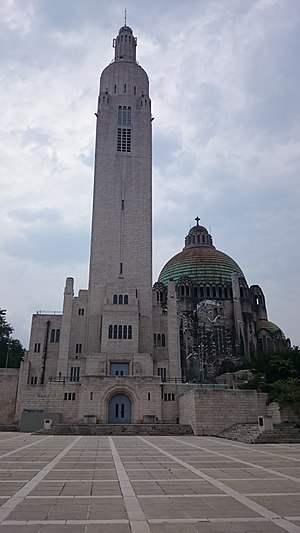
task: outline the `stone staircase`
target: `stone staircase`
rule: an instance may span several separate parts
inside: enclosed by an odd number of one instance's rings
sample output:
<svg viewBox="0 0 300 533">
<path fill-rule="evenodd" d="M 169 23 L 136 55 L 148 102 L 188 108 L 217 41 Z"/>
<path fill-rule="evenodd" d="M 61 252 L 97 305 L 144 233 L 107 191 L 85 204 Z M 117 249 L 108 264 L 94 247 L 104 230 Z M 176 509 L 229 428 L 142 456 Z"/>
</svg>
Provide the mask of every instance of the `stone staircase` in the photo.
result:
<svg viewBox="0 0 300 533">
<path fill-rule="evenodd" d="M 218 437 L 246 443 L 261 444 L 269 444 L 300 443 L 300 428 L 291 423 L 282 423 L 274 426 L 273 430 L 265 431 L 261 433 L 258 428 L 257 422 L 253 424 L 237 424 L 228 428 L 219 434 Z"/>
<path fill-rule="evenodd" d="M 255 443 L 261 444 L 268 443 L 280 444 L 291 443 L 300 443 L 300 428 L 294 424 L 290 423 L 282 423 L 274 426 L 273 430 L 264 432 L 259 435 Z"/>
<path fill-rule="evenodd" d="M 58 435 L 95 435 L 93 436 L 118 435 L 130 436 L 139 435 L 149 435 L 158 436 L 162 435 L 166 436 L 171 435 L 193 435 L 193 431 L 190 425 L 170 424 L 126 424 L 122 425 L 112 424 L 55 424 L 49 429 L 43 429 L 38 431 L 37 434 Z"/>
<path fill-rule="evenodd" d="M 260 436 L 260 432 L 258 428 L 258 423 L 249 424 L 251 423 L 242 423 L 240 424 L 236 424 L 226 429 L 219 434 L 218 433 L 218 437 L 241 442 L 250 443 L 256 443 L 257 438 Z"/>
</svg>

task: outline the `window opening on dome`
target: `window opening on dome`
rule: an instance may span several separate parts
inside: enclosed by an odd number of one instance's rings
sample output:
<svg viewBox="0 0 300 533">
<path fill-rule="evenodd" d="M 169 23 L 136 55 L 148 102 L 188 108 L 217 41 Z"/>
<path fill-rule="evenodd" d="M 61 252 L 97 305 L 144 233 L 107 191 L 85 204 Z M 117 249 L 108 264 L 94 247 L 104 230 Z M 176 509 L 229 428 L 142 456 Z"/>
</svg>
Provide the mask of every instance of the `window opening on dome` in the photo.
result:
<svg viewBox="0 0 300 533">
<path fill-rule="evenodd" d="M 197 287 L 194 287 L 193 291 L 194 293 L 194 297 L 197 298 L 198 294 Z"/>
<path fill-rule="evenodd" d="M 224 298 L 228 298 L 228 292 L 227 287 L 224 287 Z"/>
<path fill-rule="evenodd" d="M 181 289 L 181 296 L 184 296 L 185 292 L 184 294 L 184 287 L 182 284 Z"/>
<path fill-rule="evenodd" d="M 212 288 L 212 295 L 215 299 L 216 297 L 216 288 L 214 285 Z"/>
<path fill-rule="evenodd" d="M 189 296 L 190 294 L 189 286 L 187 284 L 186 286 L 186 296 Z"/>
<path fill-rule="evenodd" d="M 222 288 L 220 285 L 218 289 L 219 297 L 220 298 L 222 298 Z"/>
<path fill-rule="evenodd" d="M 200 236 L 198 233 L 197 240 L 199 244 L 200 242 Z"/>
<path fill-rule="evenodd" d="M 206 288 L 206 296 L 209 297 L 210 297 L 210 288 L 208 285 Z"/>
<path fill-rule="evenodd" d="M 204 296 L 204 287 L 202 286 L 200 286 L 200 297 L 203 298 Z"/>
</svg>

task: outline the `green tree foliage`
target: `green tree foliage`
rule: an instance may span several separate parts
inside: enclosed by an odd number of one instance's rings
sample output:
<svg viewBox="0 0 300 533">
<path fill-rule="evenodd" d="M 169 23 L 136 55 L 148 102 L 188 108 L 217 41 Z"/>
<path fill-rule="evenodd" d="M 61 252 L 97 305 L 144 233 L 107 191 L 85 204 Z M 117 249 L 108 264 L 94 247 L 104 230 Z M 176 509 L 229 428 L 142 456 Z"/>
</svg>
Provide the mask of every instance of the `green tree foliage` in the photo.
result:
<svg viewBox="0 0 300 533">
<path fill-rule="evenodd" d="M 251 361 L 253 378 L 239 387 L 246 389 L 258 390 L 264 392 L 269 392 L 269 401 L 276 401 L 282 405 L 296 402 L 300 402 L 300 349 L 296 347 L 288 350 L 272 352 L 267 352 L 256 354 Z"/>
<path fill-rule="evenodd" d="M 289 378 L 285 380 L 279 380 L 274 383 L 270 386 L 269 399 L 271 401 L 276 401 L 281 405 L 293 403 L 300 403 L 300 379 Z"/>
<path fill-rule="evenodd" d="M 13 332 L 13 327 L 7 322 L 6 317 L 6 311 L 0 308 L 0 367 L 20 368 L 19 367 L 24 355 L 25 350 L 19 340 L 15 339 L 11 336 Z"/>
</svg>

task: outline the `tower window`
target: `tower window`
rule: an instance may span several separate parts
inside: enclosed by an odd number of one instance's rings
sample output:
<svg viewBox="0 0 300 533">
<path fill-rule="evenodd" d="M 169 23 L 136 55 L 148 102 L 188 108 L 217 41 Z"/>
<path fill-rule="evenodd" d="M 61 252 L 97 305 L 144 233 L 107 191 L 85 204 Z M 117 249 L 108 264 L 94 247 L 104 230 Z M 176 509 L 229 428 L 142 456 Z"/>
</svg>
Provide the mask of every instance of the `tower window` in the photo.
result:
<svg viewBox="0 0 300 533">
<path fill-rule="evenodd" d="M 123 331 L 122 325 L 119 325 L 118 328 L 118 338 L 121 339 L 122 339 L 122 329 Z"/>
<path fill-rule="evenodd" d="M 82 345 L 81 343 L 77 343 L 75 347 L 75 353 L 77 354 L 81 354 L 82 352 Z"/>
<path fill-rule="evenodd" d="M 136 86 L 134 86 L 134 95 L 136 95 Z"/>
<path fill-rule="evenodd" d="M 127 89 L 127 84 L 124 84 L 124 93 L 126 93 Z"/>
<path fill-rule="evenodd" d="M 162 347 L 165 347 L 165 334 L 162 334 L 161 337 L 161 343 Z"/>
<path fill-rule="evenodd" d="M 124 325 L 123 328 L 123 338 L 126 339 L 127 339 L 127 325 Z"/>
<path fill-rule="evenodd" d="M 40 352 L 41 344 L 39 343 L 35 343 L 34 348 L 34 353 L 38 353 Z"/>
<path fill-rule="evenodd" d="M 123 295 L 119 295 L 119 297 L 118 301 L 121 306 L 123 303 Z"/>
<path fill-rule="evenodd" d="M 132 339 L 132 327 L 130 324 L 128 327 L 128 339 Z"/>
<path fill-rule="evenodd" d="M 121 261 L 120 266 L 120 275 L 124 274 L 123 273 L 123 264 Z"/>
<path fill-rule="evenodd" d="M 118 106 L 118 125 L 121 125 L 122 123 L 122 106 Z"/>
<path fill-rule="evenodd" d="M 113 332 L 113 338 L 116 339 L 117 339 L 117 335 L 118 331 L 117 325 L 114 325 Z"/>
<path fill-rule="evenodd" d="M 124 304 L 128 304 L 128 295 L 124 295 Z"/>
<path fill-rule="evenodd" d="M 79 382 L 80 378 L 80 367 L 71 367 L 70 372 L 70 381 L 77 382 Z"/>
<path fill-rule="evenodd" d="M 118 300 L 117 294 L 114 294 L 113 299 L 113 304 L 117 304 Z"/>
<path fill-rule="evenodd" d="M 115 83 L 114 88 L 114 92 L 116 95 L 117 89 L 117 87 Z"/>
<path fill-rule="evenodd" d="M 83 316 L 84 316 L 84 312 L 85 312 L 84 308 L 79 308 L 78 311 L 78 315 Z"/>
<path fill-rule="evenodd" d="M 124 210 L 124 200 L 122 200 L 121 205 L 121 209 Z"/>
<path fill-rule="evenodd" d="M 109 325 L 108 332 L 108 338 L 111 339 L 112 339 L 113 328 L 112 325 Z"/>
<path fill-rule="evenodd" d="M 59 342 L 60 338 L 60 329 L 52 329 L 51 332 L 50 337 L 50 341 L 51 343 L 55 343 Z"/>
</svg>

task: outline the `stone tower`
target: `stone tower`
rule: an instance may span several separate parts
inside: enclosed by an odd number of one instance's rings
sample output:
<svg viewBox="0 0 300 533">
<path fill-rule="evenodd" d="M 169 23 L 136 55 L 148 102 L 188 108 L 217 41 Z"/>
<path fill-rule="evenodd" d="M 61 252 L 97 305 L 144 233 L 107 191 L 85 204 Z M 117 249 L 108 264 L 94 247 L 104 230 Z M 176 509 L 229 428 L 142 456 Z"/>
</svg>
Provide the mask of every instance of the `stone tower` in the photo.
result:
<svg viewBox="0 0 300 533">
<path fill-rule="evenodd" d="M 97 116 L 94 187 L 89 284 L 87 347 L 87 354 L 106 353 L 120 355 L 125 354 L 150 353 L 152 341 L 152 204 L 151 175 L 152 171 L 151 120 L 151 102 L 149 96 L 149 83 L 147 74 L 136 61 L 136 53 L 137 41 L 131 29 L 125 25 L 119 31 L 117 38 L 113 40 L 115 55 L 114 59 L 103 71 L 100 80 Z"/>
</svg>

